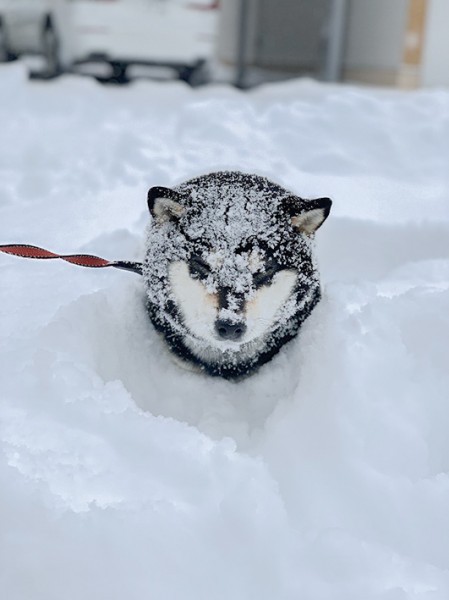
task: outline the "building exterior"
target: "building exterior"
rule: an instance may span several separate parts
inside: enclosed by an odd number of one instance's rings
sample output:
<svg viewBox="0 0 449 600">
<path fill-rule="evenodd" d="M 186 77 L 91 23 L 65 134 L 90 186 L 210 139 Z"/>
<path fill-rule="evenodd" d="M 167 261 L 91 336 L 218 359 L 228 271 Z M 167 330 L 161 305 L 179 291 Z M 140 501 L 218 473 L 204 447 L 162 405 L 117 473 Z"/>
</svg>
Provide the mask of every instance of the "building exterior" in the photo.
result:
<svg viewBox="0 0 449 600">
<path fill-rule="evenodd" d="M 289 75 L 307 74 L 326 79 L 326 68 L 336 47 L 338 54 L 338 79 L 374 84 L 407 87 L 449 85 L 449 37 L 446 32 L 449 21 L 449 0 L 275 0 L 227 0 L 221 3 L 221 16 L 217 56 L 224 63 L 235 64 L 243 50 L 245 64 L 252 68 L 265 69 Z M 243 39 L 240 20 L 242 5 L 246 4 L 246 22 Z M 344 11 L 344 19 L 335 26 L 336 7 Z M 339 36 L 343 40 L 339 46 Z"/>
</svg>

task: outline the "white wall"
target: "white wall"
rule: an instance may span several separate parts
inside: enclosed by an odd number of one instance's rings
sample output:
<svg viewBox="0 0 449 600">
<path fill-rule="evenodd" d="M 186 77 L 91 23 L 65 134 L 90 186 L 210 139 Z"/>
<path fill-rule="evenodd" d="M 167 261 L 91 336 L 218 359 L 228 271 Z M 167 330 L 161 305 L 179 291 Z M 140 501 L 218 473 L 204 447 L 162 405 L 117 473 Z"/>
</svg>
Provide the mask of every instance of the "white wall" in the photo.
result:
<svg viewBox="0 0 449 600">
<path fill-rule="evenodd" d="M 428 0 L 428 8 L 426 22 L 422 64 L 421 71 L 421 84 L 425 86 L 449 86 L 449 0 Z"/>
<path fill-rule="evenodd" d="M 348 68 L 398 69 L 400 65 L 403 51 L 403 38 L 406 24 L 408 0 L 349 0 L 348 11 L 348 18 L 347 41 L 344 65 Z M 449 0 L 441 0 L 445 2 L 449 4 Z"/>
</svg>

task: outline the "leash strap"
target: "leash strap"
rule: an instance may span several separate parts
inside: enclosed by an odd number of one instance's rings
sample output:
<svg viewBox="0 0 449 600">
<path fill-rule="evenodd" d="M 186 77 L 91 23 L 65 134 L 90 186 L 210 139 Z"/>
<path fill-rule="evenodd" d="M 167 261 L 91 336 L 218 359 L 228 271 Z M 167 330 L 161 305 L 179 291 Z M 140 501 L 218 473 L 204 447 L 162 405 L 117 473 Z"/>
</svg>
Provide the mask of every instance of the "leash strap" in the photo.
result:
<svg viewBox="0 0 449 600">
<path fill-rule="evenodd" d="M 78 266 L 94 268 L 112 267 L 133 272 L 142 275 L 142 263 L 129 261 L 109 261 L 98 256 L 83 254 L 63 255 L 57 254 L 36 246 L 24 244 L 15 244 L 11 245 L 0 245 L 0 252 L 25 258 L 36 259 L 60 259 Z"/>
</svg>

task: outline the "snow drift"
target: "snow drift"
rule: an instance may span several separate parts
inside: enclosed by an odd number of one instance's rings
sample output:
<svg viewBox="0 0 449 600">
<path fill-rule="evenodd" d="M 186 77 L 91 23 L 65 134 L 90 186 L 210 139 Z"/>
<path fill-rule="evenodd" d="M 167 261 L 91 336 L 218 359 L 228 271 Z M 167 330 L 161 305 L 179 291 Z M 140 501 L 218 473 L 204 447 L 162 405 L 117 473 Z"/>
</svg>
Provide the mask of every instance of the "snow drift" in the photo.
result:
<svg viewBox="0 0 449 600">
<path fill-rule="evenodd" d="M 147 320 L 141 281 L 132 274 L 79 269 L 63 263 L 33 262 L 0 255 L 1 288 L 0 396 L 0 591 L 7 600 L 190 599 L 225 600 L 446 600 L 449 595 L 449 372 L 446 353 L 449 334 L 449 93 L 444 91 L 392 92 L 300 82 L 265 87 L 247 95 L 222 86 L 194 91 L 180 84 L 135 84 L 126 89 L 103 88 L 89 81 L 68 77 L 50 84 L 28 83 L 20 66 L 1 67 L 0 242 L 34 243 L 59 252 L 85 251 L 116 259 L 140 260 L 147 215 L 145 196 L 150 185 L 170 186 L 199 173 L 226 168 L 263 174 L 305 197 L 332 196 L 335 210 L 317 240 L 325 295 L 299 336 L 255 376 L 239 384 L 206 378 L 177 369 Z"/>
</svg>

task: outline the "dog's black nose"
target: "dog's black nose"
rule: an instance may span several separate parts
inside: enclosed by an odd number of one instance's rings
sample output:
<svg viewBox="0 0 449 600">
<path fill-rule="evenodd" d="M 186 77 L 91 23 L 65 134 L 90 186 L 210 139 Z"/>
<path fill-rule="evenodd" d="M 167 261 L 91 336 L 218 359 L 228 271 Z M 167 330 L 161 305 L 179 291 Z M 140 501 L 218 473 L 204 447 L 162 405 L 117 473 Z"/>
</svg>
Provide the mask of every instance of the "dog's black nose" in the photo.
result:
<svg viewBox="0 0 449 600">
<path fill-rule="evenodd" d="M 215 329 L 218 335 L 221 339 L 234 341 L 238 341 L 244 334 L 246 330 L 246 326 L 242 323 L 234 323 L 230 321 L 226 320 L 217 320 L 215 325 Z"/>
</svg>

